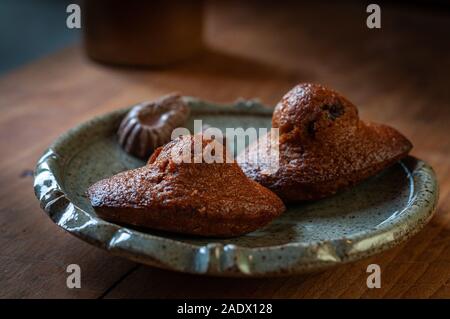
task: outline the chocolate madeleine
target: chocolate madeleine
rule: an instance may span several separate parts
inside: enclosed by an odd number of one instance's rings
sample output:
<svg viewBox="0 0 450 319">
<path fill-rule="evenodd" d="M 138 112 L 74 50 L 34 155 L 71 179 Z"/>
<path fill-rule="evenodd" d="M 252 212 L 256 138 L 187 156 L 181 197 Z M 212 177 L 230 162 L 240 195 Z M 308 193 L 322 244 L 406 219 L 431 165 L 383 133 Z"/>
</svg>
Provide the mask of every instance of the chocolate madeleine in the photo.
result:
<svg viewBox="0 0 450 319">
<path fill-rule="evenodd" d="M 269 190 L 246 177 L 238 165 L 233 161 L 208 163 L 204 161 L 194 163 L 194 136 L 181 136 L 162 147 L 158 148 L 144 167 L 124 172 L 100 181 L 89 187 L 87 193 L 92 205 L 99 216 L 109 221 L 174 232 L 195 235 L 224 237 L 242 235 L 262 227 L 281 214 L 285 209 L 281 200 Z M 222 145 L 213 140 L 202 141 L 200 136 L 200 144 L 203 151 L 214 146 L 216 153 Z M 180 154 L 187 154 L 191 160 L 180 161 Z"/>
<path fill-rule="evenodd" d="M 275 108 L 272 120 L 272 126 L 279 129 L 279 169 L 267 175 L 266 166 L 271 155 L 268 150 L 261 152 L 257 161 L 247 161 L 258 151 L 256 142 L 238 157 L 238 162 L 247 176 L 273 191 L 286 202 L 318 199 L 329 196 L 344 188 L 355 184 L 379 172 L 407 155 L 412 147 L 410 141 L 393 128 L 382 124 L 368 123 L 360 120 L 357 108 L 345 98 L 335 91 L 316 84 L 299 84 L 286 94 Z M 264 142 L 270 135 L 262 138 L 259 142 Z"/>
</svg>

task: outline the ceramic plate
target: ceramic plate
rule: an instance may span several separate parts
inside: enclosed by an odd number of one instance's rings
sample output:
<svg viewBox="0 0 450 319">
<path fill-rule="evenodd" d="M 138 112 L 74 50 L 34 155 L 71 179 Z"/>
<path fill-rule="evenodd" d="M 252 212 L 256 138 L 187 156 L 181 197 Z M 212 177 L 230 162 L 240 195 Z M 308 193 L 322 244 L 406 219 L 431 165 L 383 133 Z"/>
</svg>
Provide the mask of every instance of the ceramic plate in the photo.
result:
<svg viewBox="0 0 450 319">
<path fill-rule="evenodd" d="M 224 276 L 267 276 L 310 272 L 353 261 L 379 253 L 404 241 L 419 231 L 431 218 L 437 201 L 438 193 L 436 179 L 432 169 L 423 161 L 409 157 L 355 187 L 323 200 L 289 206 L 285 213 L 264 228 L 241 237 L 226 239 L 200 238 L 132 228 L 107 222 L 98 217 L 90 205 L 85 193 L 88 186 L 101 179 L 125 170 L 142 166 L 143 162 L 125 153 L 117 143 L 115 132 L 127 108 L 95 118 L 76 127 L 60 137 L 45 153 L 37 164 L 34 188 L 42 207 L 54 222 L 73 235 L 113 253 L 145 264 L 182 272 Z M 202 119 L 204 123 L 223 129 L 227 127 L 271 127 L 271 110 L 254 101 L 243 101 L 230 105 L 218 105 L 186 97 L 192 111 L 187 127 L 192 126 L 193 119 Z"/>
</svg>

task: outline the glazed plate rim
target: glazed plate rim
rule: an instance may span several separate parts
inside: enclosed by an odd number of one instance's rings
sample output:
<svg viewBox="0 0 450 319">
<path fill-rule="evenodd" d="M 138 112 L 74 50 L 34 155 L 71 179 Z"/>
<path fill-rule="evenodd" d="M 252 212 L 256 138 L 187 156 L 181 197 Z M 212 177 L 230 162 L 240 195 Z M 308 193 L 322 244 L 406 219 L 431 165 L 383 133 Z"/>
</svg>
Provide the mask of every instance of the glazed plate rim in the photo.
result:
<svg viewBox="0 0 450 319">
<path fill-rule="evenodd" d="M 264 247 L 247 247 L 231 244 L 215 243 L 213 238 L 207 245 L 195 245 L 173 239 L 138 231 L 108 222 L 90 214 L 74 204 L 63 189 L 63 182 L 59 177 L 68 161 L 58 154 L 60 148 L 68 139 L 75 138 L 87 128 L 124 115 L 131 107 L 126 107 L 94 118 L 76 126 L 59 137 L 48 149 L 38 161 L 35 172 L 34 189 L 43 209 L 55 223 L 70 233 L 88 242 L 120 256 L 145 264 L 182 272 L 222 276 L 271 276 L 296 274 L 317 271 L 337 265 L 362 259 L 388 249 L 406 240 L 419 231 L 432 217 L 438 198 L 438 186 L 433 168 L 419 159 L 410 177 L 414 184 L 414 195 L 409 201 L 405 209 L 395 218 L 371 232 L 363 231 L 335 240 L 326 240 L 309 243 L 296 242 Z M 184 97 L 191 107 L 192 113 L 208 111 L 215 113 L 240 113 L 257 116 L 270 116 L 272 110 L 255 100 L 241 100 L 229 105 L 217 104 L 190 97 Z M 283 262 L 275 261 L 280 257 L 286 257 Z M 168 256 L 178 256 L 174 260 Z M 406 171 L 406 166 L 400 162 Z"/>
</svg>

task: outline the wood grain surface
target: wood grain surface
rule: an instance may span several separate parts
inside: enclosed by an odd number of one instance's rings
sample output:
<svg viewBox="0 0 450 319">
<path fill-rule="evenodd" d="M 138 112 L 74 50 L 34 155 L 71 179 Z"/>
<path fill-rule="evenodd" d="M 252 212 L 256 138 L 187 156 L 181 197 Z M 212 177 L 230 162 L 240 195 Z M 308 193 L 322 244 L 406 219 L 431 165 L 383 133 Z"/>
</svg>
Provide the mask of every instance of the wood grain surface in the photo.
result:
<svg viewBox="0 0 450 319">
<path fill-rule="evenodd" d="M 422 7 L 382 6 L 382 30 L 370 30 L 365 27 L 365 7 L 357 3 L 333 4 L 280 4 L 208 2 L 206 39 L 209 47 L 202 56 L 167 69 L 151 70 L 119 68 L 94 63 L 86 58 L 80 46 L 69 48 L 0 77 L 0 226 L 0 297 L 45 298 L 192 297 L 262 297 L 309 298 L 348 297 L 353 298 L 410 297 L 429 298 L 450 298 L 450 12 Z M 412 154 L 429 162 L 436 171 L 440 186 L 440 199 L 435 217 L 422 231 L 405 244 L 372 258 L 316 274 L 286 278 L 246 279 L 209 278 L 169 272 L 137 264 L 111 255 L 73 237 L 59 228 L 42 212 L 32 190 L 32 171 L 39 156 L 56 137 L 71 127 L 94 116 L 146 99 L 151 99 L 173 91 L 221 102 L 232 101 L 239 97 L 261 99 L 264 103 L 273 105 L 292 85 L 304 81 L 318 82 L 337 89 L 357 105 L 362 118 L 389 124 L 397 128 L 414 142 Z M 366 266 L 372 263 L 380 264 L 382 272 L 382 288 L 369 290 L 366 285 Z M 78 263 L 82 270 L 82 289 L 66 288 L 66 265 Z"/>
</svg>

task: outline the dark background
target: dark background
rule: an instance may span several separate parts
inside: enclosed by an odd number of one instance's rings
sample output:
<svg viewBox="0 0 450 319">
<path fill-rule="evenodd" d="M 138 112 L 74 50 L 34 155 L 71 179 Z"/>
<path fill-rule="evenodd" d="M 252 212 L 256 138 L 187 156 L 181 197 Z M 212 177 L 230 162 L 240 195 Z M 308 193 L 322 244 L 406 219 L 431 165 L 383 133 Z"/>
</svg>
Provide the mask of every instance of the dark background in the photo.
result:
<svg viewBox="0 0 450 319">
<path fill-rule="evenodd" d="M 80 38 L 80 31 L 76 29 L 69 29 L 65 27 L 67 15 L 66 8 L 69 3 L 78 3 L 73 0 L 0 0 L 0 73 L 4 73 L 34 59 L 38 58 L 70 44 L 76 41 Z"/>
<path fill-rule="evenodd" d="M 82 5 L 82 1 L 72 0 L 0 0 L 0 74 L 4 73 L 34 59 L 38 58 L 62 48 L 80 40 L 81 30 L 65 28 L 65 22 L 67 17 L 66 8 L 68 4 L 77 3 Z M 449 10 L 450 6 L 450 1 L 445 0 L 423 1 L 347 1 L 344 2 L 359 2 L 363 4 L 375 3 L 380 4 L 388 2 L 400 6 L 405 6 L 405 10 L 408 10 L 408 6 L 419 6 L 426 10 Z M 281 6 L 284 1 L 277 1 Z M 205 0 L 210 2 L 215 0 Z"/>
</svg>

